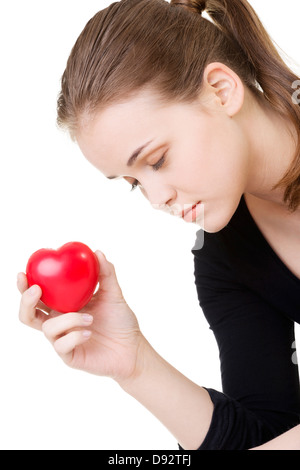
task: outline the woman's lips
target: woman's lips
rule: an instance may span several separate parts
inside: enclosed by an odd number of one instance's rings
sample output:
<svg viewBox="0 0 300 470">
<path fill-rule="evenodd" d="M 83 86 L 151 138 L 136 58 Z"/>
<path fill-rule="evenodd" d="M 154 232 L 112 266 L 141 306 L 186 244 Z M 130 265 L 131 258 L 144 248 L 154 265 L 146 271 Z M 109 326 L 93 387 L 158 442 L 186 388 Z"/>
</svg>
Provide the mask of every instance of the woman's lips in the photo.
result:
<svg viewBox="0 0 300 470">
<path fill-rule="evenodd" d="M 201 204 L 201 201 L 198 202 L 188 209 L 182 211 L 182 217 L 185 221 L 190 222 L 195 221 L 198 216 L 199 215 L 197 210 Z"/>
</svg>

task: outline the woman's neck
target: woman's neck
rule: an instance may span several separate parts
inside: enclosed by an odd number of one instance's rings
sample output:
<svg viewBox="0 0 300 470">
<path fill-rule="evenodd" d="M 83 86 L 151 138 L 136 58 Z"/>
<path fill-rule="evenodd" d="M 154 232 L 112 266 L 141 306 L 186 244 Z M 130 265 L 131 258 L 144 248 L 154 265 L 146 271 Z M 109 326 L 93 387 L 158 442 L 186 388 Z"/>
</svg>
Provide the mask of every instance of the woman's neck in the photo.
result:
<svg viewBox="0 0 300 470">
<path fill-rule="evenodd" d="M 278 183 L 288 170 L 294 158 L 295 154 L 297 138 L 295 128 L 288 120 L 281 117 L 268 103 L 263 97 L 259 101 L 254 99 L 251 93 L 246 93 L 244 113 L 242 117 L 246 132 L 249 138 L 249 174 L 246 192 L 258 198 L 275 203 L 286 209 L 286 205 L 283 200 L 284 190 L 280 189 L 273 190 L 272 188 Z"/>
</svg>

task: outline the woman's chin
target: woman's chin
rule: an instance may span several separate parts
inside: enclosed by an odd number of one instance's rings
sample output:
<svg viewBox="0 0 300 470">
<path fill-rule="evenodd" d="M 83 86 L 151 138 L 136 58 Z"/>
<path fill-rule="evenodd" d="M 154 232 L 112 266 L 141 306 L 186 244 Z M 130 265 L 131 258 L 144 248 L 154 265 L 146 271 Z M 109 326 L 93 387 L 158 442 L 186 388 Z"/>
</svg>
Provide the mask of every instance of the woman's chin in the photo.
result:
<svg viewBox="0 0 300 470">
<path fill-rule="evenodd" d="M 203 213 L 194 223 L 207 233 L 216 233 L 224 229 L 228 225 L 230 221 L 237 209 L 238 203 L 236 204 L 230 204 L 226 207 L 225 204 L 219 205 L 216 204 L 216 207 L 212 207 L 211 204 L 209 208 L 207 205 L 203 204 Z"/>
</svg>

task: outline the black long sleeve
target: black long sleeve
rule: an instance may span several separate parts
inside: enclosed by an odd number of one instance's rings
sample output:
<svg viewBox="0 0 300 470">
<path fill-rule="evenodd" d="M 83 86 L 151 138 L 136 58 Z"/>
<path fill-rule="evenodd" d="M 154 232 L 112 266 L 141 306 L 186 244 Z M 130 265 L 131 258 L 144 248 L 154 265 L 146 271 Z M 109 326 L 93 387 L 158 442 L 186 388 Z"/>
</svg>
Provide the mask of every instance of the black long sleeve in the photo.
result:
<svg viewBox="0 0 300 470">
<path fill-rule="evenodd" d="M 207 388 L 214 404 L 214 413 L 210 429 L 200 449 L 228 449 L 239 450 L 258 446 L 300 423 L 300 393 L 298 367 L 295 360 L 295 349 L 294 322 L 300 322 L 300 280 L 289 271 L 269 245 L 259 230 L 249 212 L 243 196 L 236 212 L 227 227 L 215 234 L 205 233 L 203 248 L 193 249 L 195 268 L 195 281 L 200 305 L 211 329 L 215 336 L 220 352 L 220 363 L 223 392 Z M 203 238 L 203 234 L 200 230 L 198 237 Z"/>
</svg>

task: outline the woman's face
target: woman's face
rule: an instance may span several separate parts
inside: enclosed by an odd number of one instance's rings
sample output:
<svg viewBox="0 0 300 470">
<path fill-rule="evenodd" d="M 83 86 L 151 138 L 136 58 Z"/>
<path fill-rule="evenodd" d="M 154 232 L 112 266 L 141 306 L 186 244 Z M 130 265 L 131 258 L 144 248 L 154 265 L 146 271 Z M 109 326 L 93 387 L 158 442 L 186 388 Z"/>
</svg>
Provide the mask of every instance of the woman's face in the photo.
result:
<svg viewBox="0 0 300 470">
<path fill-rule="evenodd" d="M 79 147 L 87 159 L 107 177 L 123 178 L 132 185 L 138 184 L 140 190 L 154 208 L 164 210 L 180 217 L 190 209 L 183 221 L 199 224 L 207 232 L 217 232 L 227 225 L 238 205 L 246 186 L 247 172 L 247 146 L 245 137 L 239 125 L 222 108 L 215 97 L 207 98 L 203 107 L 203 98 L 192 104 L 177 103 L 164 105 L 152 93 L 144 91 L 126 102 L 110 106 L 85 122 L 76 136 Z"/>
</svg>

